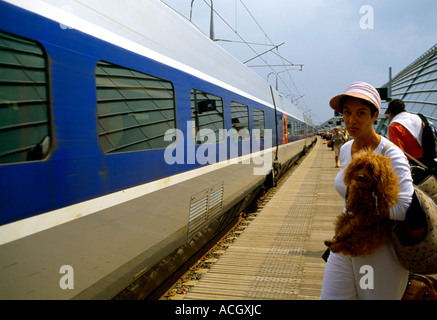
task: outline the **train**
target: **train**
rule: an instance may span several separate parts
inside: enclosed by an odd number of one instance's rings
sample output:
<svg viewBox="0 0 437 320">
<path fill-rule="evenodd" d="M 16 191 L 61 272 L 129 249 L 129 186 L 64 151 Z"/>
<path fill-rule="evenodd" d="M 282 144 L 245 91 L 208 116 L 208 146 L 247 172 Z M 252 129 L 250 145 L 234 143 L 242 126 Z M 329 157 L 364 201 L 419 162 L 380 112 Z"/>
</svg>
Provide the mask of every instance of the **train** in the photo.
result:
<svg viewBox="0 0 437 320">
<path fill-rule="evenodd" d="M 251 202 L 257 192 L 273 184 L 295 158 L 305 153 L 316 141 L 315 127 L 308 117 L 258 75 L 207 37 L 189 22 L 161 1 L 113 0 L 1 0 L 0 8 L 0 299 L 50 299 L 60 300 L 113 299 L 140 278 L 146 295 L 217 234 Z"/>
</svg>

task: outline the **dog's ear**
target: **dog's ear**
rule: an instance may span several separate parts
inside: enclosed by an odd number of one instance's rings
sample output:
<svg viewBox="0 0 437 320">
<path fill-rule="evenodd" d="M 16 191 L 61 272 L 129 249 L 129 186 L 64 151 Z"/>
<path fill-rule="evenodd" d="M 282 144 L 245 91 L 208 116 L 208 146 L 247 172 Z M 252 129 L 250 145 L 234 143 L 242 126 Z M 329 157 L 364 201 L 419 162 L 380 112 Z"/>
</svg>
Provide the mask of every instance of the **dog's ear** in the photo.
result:
<svg viewBox="0 0 437 320">
<path fill-rule="evenodd" d="M 377 155 L 373 156 L 372 154 L 372 160 L 368 165 L 368 172 L 371 176 L 372 177 L 380 177 L 381 175 L 381 168 L 379 160 Z"/>
<path fill-rule="evenodd" d="M 378 193 L 380 190 L 378 189 L 383 188 L 383 187 L 386 183 L 386 174 L 387 170 L 384 170 L 384 168 L 387 164 L 385 160 L 384 156 L 383 156 L 379 154 L 375 154 L 375 155 L 372 162 L 373 169 L 373 173 L 375 177 L 378 177 L 377 182 L 377 189 Z"/>
</svg>

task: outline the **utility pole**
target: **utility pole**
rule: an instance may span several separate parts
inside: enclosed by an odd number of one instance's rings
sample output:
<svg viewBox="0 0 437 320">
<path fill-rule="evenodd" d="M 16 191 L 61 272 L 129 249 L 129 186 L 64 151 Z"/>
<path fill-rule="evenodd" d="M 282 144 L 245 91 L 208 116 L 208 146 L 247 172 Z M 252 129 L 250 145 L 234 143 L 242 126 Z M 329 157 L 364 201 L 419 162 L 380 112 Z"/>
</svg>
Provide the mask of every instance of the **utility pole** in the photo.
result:
<svg viewBox="0 0 437 320">
<path fill-rule="evenodd" d="M 211 0 L 211 9 L 210 26 L 210 38 L 213 42 L 214 40 L 214 22 L 213 18 L 214 14 L 213 5 L 213 1 Z"/>
<path fill-rule="evenodd" d="M 389 77 L 388 92 L 387 96 L 390 98 L 391 98 L 392 94 L 392 67 L 389 67 Z"/>
<path fill-rule="evenodd" d="M 213 0 L 209 0 L 211 1 L 211 8 L 210 25 L 210 39 L 213 41 L 215 41 L 214 28 L 214 19 L 213 21 L 214 13 L 213 4 Z M 191 3 L 190 17 L 190 21 L 192 20 L 192 16 L 193 6 L 194 0 L 192 0 Z"/>
</svg>

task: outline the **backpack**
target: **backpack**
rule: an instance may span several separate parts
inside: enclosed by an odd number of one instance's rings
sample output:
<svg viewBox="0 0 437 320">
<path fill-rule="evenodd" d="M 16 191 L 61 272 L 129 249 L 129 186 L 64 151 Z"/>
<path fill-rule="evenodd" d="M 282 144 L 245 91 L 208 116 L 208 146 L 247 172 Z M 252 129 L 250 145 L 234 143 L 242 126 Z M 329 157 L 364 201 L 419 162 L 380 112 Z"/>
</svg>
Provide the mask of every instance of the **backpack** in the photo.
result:
<svg viewBox="0 0 437 320">
<path fill-rule="evenodd" d="M 436 152 L 437 148 L 437 139 L 434 131 L 431 125 L 426 117 L 419 113 L 417 115 L 421 118 L 423 125 L 422 143 L 423 151 L 423 157 L 426 161 L 428 166 L 435 167 L 436 165 L 434 160 L 437 156 Z"/>
</svg>

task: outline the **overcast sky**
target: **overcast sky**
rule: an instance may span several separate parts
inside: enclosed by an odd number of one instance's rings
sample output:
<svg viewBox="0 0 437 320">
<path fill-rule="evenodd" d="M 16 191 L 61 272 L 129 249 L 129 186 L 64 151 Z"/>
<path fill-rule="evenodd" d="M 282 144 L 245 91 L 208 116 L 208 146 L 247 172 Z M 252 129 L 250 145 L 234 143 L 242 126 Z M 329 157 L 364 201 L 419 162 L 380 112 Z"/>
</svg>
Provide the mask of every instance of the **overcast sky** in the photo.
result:
<svg viewBox="0 0 437 320">
<path fill-rule="evenodd" d="M 366 81 L 378 88 L 387 82 L 389 77 L 388 68 L 392 67 L 394 76 L 437 43 L 437 1 L 433 0 L 243 0 L 214 0 L 214 9 L 230 24 L 229 28 L 218 16 L 214 16 L 215 26 L 215 39 L 241 41 L 231 28 L 237 31 L 245 41 L 270 45 L 270 40 L 277 45 L 286 42 L 276 52 L 291 63 L 304 65 L 302 71 L 294 70 L 280 73 L 279 90 L 289 99 L 297 99 L 296 103 L 304 110 L 311 110 L 313 121 L 317 124 L 322 123 L 334 115 L 328 104 L 331 97 L 341 93 L 349 83 L 356 81 Z M 193 4 L 192 21 L 209 37 L 209 0 L 195 0 Z M 230 43 L 219 41 L 217 43 L 243 62 L 257 55 L 244 44 Z M 191 0 L 162 0 L 187 17 L 190 17 Z M 271 64 L 289 63 L 272 53 L 261 56 Z M 270 68 L 251 68 L 265 79 L 272 70 Z M 256 52 L 261 53 L 273 47 L 265 45 L 253 45 Z M 258 58 L 246 64 L 260 66 L 263 62 Z M 268 81 L 274 86 L 276 78 L 271 74 Z M 276 72 L 284 71 L 287 67 L 273 67 Z M 243 5 L 247 7 L 260 27 L 255 22 Z"/>
</svg>

